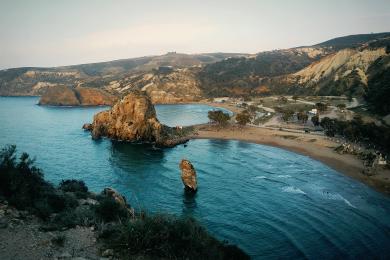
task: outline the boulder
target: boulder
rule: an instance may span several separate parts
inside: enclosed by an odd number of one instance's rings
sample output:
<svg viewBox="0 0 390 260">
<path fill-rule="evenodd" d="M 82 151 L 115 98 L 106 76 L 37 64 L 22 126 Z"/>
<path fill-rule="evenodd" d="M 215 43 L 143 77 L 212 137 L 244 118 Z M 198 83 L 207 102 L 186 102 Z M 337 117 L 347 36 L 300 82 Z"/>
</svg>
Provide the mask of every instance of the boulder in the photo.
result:
<svg viewBox="0 0 390 260">
<path fill-rule="evenodd" d="M 185 189 L 186 191 L 195 192 L 197 191 L 197 177 L 196 172 L 193 166 L 190 161 L 184 159 L 180 162 L 179 166 L 181 170 L 181 175 L 182 181 L 185 187 Z"/>
<path fill-rule="evenodd" d="M 121 205 L 125 207 L 128 207 L 126 200 L 127 199 L 114 189 L 109 187 L 106 188 L 104 188 L 104 190 L 102 192 L 103 195 L 109 197 L 113 198 L 113 199 Z"/>
<path fill-rule="evenodd" d="M 184 142 L 188 141 L 188 138 L 182 136 L 182 130 L 180 130 L 161 124 L 157 118 L 155 109 L 149 97 L 143 92 L 135 91 L 137 92 L 132 92 L 119 101 L 109 110 L 100 112 L 94 116 L 92 126 L 90 128 L 92 132 L 92 138 L 97 139 L 104 136 L 112 139 L 125 141 L 149 143 L 153 143 L 159 146 L 166 146 L 171 147 Z"/>
<path fill-rule="evenodd" d="M 88 123 L 84 123 L 86 124 L 83 124 L 82 129 L 86 130 L 87 131 L 91 131 L 92 129 L 92 124 Z"/>
<path fill-rule="evenodd" d="M 102 195 L 113 198 L 114 200 L 128 211 L 129 215 L 133 217 L 135 216 L 135 212 L 133 208 L 127 203 L 126 198 L 114 189 L 109 187 L 107 187 L 102 191 Z"/>
</svg>

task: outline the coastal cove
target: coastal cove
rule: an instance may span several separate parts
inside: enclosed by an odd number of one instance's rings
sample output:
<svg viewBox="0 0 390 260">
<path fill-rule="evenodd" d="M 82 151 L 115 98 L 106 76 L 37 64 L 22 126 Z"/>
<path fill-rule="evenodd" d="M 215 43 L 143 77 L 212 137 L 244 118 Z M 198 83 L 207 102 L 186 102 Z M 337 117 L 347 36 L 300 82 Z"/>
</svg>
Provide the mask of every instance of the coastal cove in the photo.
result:
<svg viewBox="0 0 390 260">
<path fill-rule="evenodd" d="M 229 140 L 215 140 L 211 131 L 201 131 L 198 137 L 205 139 L 189 141 L 186 147 L 182 145 L 169 149 L 157 149 L 150 145 L 138 145 L 106 140 L 92 141 L 88 132 L 81 130 L 82 124 L 91 120 L 94 114 L 107 108 L 101 107 L 75 108 L 61 108 L 36 106 L 38 98 L 28 97 L 0 98 L 0 145 L 16 144 L 19 151 L 25 151 L 37 157 L 37 165 L 43 169 L 47 179 L 55 183 L 68 178 L 83 179 L 94 192 L 109 186 L 115 188 L 127 197 L 133 207 L 149 211 L 194 216 L 214 235 L 239 246 L 255 258 L 265 257 L 274 258 L 292 257 L 303 258 L 336 258 L 345 256 L 354 257 L 376 257 L 390 254 L 388 246 L 390 242 L 389 228 L 390 198 L 308 157 L 274 147 Z M 207 122 L 207 112 L 211 106 L 195 105 L 168 105 L 155 107 L 160 121 L 171 126 L 201 124 Z M 184 197 L 178 165 L 182 158 L 190 159 L 197 171 L 199 179 L 199 190 L 194 198 Z M 237 139 L 227 133 L 225 139 Z M 279 145 L 274 143 L 264 141 L 265 145 Z M 246 141 L 255 141 L 249 137 Z"/>
</svg>

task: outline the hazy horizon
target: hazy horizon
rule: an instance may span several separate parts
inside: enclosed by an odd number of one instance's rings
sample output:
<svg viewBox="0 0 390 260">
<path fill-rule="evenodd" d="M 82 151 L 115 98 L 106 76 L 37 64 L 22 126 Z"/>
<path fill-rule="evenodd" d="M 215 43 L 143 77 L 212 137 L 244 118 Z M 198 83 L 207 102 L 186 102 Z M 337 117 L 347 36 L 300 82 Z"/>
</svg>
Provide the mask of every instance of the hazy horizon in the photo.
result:
<svg viewBox="0 0 390 260">
<path fill-rule="evenodd" d="M 355 34 L 386 32 L 390 31 L 390 4 L 385 0 L 367 1 L 354 1 L 350 0 L 340 1 L 313 2 L 308 0 L 301 0 L 292 2 L 276 1 L 214 1 L 210 3 L 197 1 L 144 1 L 140 4 L 129 1 L 71 1 L 57 2 L 45 0 L 35 1 L 10 1 L 0 0 L 0 69 L 19 67 L 50 67 L 89 63 L 163 54 L 172 51 L 180 53 L 209 53 L 214 52 L 255 53 L 263 51 L 316 44 L 337 37 Z"/>
</svg>

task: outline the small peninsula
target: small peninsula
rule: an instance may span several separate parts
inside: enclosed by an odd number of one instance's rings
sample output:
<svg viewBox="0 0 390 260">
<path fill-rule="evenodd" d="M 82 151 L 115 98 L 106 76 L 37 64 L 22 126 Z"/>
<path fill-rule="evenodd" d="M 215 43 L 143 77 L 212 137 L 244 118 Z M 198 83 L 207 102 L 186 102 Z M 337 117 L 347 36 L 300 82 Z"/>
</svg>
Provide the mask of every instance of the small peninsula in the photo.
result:
<svg viewBox="0 0 390 260">
<path fill-rule="evenodd" d="M 117 97 L 101 89 L 85 87 L 78 87 L 74 88 L 66 86 L 56 86 L 48 89 L 41 97 L 38 104 L 41 105 L 64 106 L 109 106 L 113 105 L 117 101 Z"/>
</svg>

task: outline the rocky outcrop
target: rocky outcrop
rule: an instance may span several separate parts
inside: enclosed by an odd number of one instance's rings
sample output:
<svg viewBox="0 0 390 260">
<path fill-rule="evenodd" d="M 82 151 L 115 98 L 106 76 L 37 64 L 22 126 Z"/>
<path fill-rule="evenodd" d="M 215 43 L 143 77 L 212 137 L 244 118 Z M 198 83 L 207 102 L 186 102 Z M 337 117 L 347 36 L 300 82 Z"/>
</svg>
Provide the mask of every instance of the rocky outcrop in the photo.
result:
<svg viewBox="0 0 390 260">
<path fill-rule="evenodd" d="M 181 170 L 181 178 L 183 183 L 185 187 L 185 190 L 191 192 L 196 192 L 197 190 L 197 177 L 195 169 L 191 163 L 190 161 L 184 159 L 180 162 L 179 166 Z"/>
<path fill-rule="evenodd" d="M 159 146 L 166 146 L 171 147 L 189 140 L 183 134 L 183 130 L 169 127 L 162 124 L 157 119 L 155 109 L 149 97 L 143 92 L 135 91 L 137 92 L 132 92 L 116 103 L 111 110 L 101 112 L 95 115 L 91 127 L 93 140 L 102 137 L 106 137 L 117 140 L 136 142 L 154 143 Z"/>
<path fill-rule="evenodd" d="M 42 95 L 39 101 L 39 105 L 44 105 L 63 106 L 76 106 L 80 105 L 80 103 L 77 97 L 76 93 L 72 88 L 65 86 L 58 86 L 47 89 L 47 90 L 43 96 Z"/>
<path fill-rule="evenodd" d="M 81 87 L 73 88 L 66 86 L 56 86 L 48 88 L 44 94 L 40 99 L 39 104 L 42 105 L 65 106 L 92 106 L 107 105 L 111 106 L 117 101 L 117 97 L 101 89 Z"/>
<path fill-rule="evenodd" d="M 151 99 L 153 104 L 164 104 L 181 103 L 198 101 L 203 97 L 203 93 L 200 87 L 200 83 L 198 79 L 197 72 L 200 68 L 192 68 L 190 69 L 172 69 L 171 71 L 164 73 L 157 71 L 147 72 L 143 72 L 127 76 L 119 80 L 110 82 L 110 84 L 106 87 L 111 91 L 117 92 L 125 94 L 135 90 L 141 90 L 146 92 Z"/>
<path fill-rule="evenodd" d="M 102 195 L 113 198 L 116 202 L 125 207 L 129 206 L 128 205 L 126 201 L 126 198 L 123 196 L 118 192 L 114 189 L 109 187 L 105 188 L 104 189 L 102 192 Z"/>
<path fill-rule="evenodd" d="M 88 123 L 86 123 L 82 126 L 82 130 L 83 129 L 87 131 L 91 131 L 92 129 L 92 124 Z"/>
</svg>

